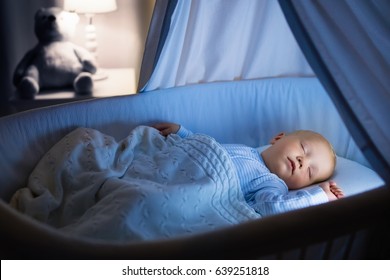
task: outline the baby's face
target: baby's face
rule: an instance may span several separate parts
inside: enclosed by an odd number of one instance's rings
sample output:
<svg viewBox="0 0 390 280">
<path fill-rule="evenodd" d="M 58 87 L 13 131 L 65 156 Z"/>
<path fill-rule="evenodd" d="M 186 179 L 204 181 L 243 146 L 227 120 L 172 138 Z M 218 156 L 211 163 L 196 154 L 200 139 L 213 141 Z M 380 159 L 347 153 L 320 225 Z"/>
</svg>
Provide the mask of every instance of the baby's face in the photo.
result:
<svg viewBox="0 0 390 280">
<path fill-rule="evenodd" d="M 334 167 L 334 157 L 331 148 L 324 138 L 319 135 L 305 131 L 285 136 L 279 139 L 270 147 L 262 153 L 263 158 L 270 171 L 285 181 L 289 189 L 298 189 L 327 179 L 333 173 Z"/>
</svg>

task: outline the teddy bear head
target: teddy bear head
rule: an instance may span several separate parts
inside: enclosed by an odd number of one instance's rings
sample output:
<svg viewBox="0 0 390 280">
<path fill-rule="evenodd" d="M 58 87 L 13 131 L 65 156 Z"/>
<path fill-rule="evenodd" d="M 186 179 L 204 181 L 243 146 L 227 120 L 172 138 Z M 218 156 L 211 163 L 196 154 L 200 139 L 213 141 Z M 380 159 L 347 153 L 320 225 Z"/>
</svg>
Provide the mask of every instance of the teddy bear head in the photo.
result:
<svg viewBox="0 0 390 280">
<path fill-rule="evenodd" d="M 35 33 L 40 43 L 47 44 L 56 41 L 61 41 L 68 40 L 72 37 L 76 27 L 78 20 L 77 14 L 64 11 L 57 7 L 52 7 L 48 8 L 41 8 L 36 12 L 35 17 Z"/>
</svg>

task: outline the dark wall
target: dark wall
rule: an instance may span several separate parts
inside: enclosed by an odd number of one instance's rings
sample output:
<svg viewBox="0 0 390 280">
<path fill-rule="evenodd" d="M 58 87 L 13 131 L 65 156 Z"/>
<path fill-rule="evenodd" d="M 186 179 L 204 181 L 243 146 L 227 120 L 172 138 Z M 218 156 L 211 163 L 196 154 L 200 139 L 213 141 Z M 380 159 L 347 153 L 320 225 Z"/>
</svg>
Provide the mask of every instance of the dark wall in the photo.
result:
<svg viewBox="0 0 390 280">
<path fill-rule="evenodd" d="M 23 0 L 2 0 L 0 3 L 0 48 L 1 64 L 0 89 L 0 101 L 2 106 L 13 93 L 14 88 L 12 84 L 12 77 L 14 69 L 21 58 L 28 49 L 32 48 L 36 41 L 33 31 L 33 23 L 35 11 L 40 7 L 45 6 L 50 6 L 55 5 L 55 0 L 31 0 L 27 1 Z"/>
</svg>

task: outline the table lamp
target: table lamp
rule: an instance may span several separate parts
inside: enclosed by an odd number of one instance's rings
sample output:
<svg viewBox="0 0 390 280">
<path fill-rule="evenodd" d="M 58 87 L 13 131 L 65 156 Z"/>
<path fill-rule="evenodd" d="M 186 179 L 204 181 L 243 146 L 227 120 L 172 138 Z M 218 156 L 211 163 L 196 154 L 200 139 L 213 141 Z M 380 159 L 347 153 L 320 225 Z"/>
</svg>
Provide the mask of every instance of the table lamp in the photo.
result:
<svg viewBox="0 0 390 280">
<path fill-rule="evenodd" d="M 116 0 L 64 0 L 64 10 L 81 14 L 85 14 L 88 23 L 85 28 L 86 44 L 85 43 L 86 48 L 91 54 L 95 56 L 97 61 L 97 54 L 98 46 L 95 26 L 93 24 L 93 18 L 95 14 L 100 13 L 104 13 L 113 11 L 117 9 Z M 94 74 L 94 80 L 99 80 L 107 78 L 107 74 L 99 68 L 96 74 Z"/>
</svg>

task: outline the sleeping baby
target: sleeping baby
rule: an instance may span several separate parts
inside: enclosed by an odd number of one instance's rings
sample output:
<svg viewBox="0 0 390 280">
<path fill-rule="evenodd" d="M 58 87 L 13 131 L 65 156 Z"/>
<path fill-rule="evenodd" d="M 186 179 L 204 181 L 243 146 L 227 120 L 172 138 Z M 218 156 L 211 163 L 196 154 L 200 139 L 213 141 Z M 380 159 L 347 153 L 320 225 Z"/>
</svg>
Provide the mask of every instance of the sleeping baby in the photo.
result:
<svg viewBox="0 0 390 280">
<path fill-rule="evenodd" d="M 123 139 L 118 141 L 113 137 L 91 128 L 77 128 L 62 138 L 43 156 L 29 176 L 26 186 L 16 191 L 11 200 L 11 205 L 22 213 L 61 230 L 70 235 L 97 238 L 107 240 L 125 241 L 148 240 L 181 236 L 208 231 L 341 198 L 344 194 L 337 184 L 327 181 L 335 169 L 335 155 L 331 146 L 321 135 L 308 131 L 299 131 L 286 135 L 281 133 L 271 140 L 272 145 L 260 150 L 237 144 L 222 145 L 213 138 L 202 134 L 193 134 L 182 126 L 170 123 L 161 123 L 154 126 L 137 126 Z"/>
<path fill-rule="evenodd" d="M 336 163 L 336 156 L 330 143 L 321 135 L 312 131 L 300 130 L 287 135 L 282 132 L 271 140 L 271 145 L 262 151 L 240 144 L 224 144 L 223 146 L 230 156 L 236 168 L 242 191 L 246 201 L 256 212 L 263 216 L 271 215 L 339 199 L 344 196 L 342 189 L 333 181 L 328 181 L 334 171 Z M 171 134 L 176 134 L 183 138 L 187 137 L 193 133 L 177 123 L 160 123 L 153 126 L 164 136 Z M 310 188 L 303 188 L 317 183 L 320 185 Z"/>
</svg>

